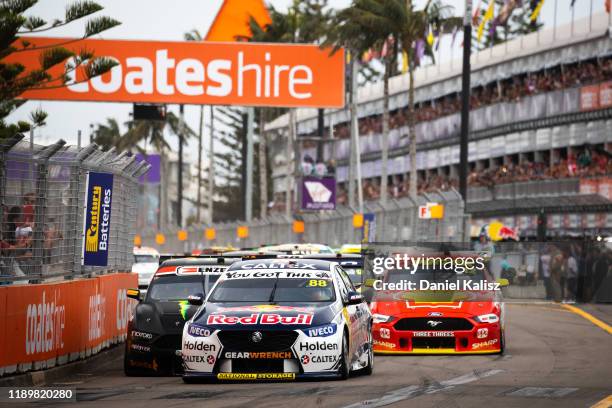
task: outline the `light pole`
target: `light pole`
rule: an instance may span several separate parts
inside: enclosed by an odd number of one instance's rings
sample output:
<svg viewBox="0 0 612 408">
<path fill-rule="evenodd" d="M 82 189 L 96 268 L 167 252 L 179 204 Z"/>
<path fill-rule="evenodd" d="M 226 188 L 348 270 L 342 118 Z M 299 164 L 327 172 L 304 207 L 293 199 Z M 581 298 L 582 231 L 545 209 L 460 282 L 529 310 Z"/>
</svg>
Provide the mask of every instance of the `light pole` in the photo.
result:
<svg viewBox="0 0 612 408">
<path fill-rule="evenodd" d="M 464 28 L 463 54 L 462 89 L 462 96 L 460 146 L 459 183 L 459 191 L 464 201 L 467 201 L 468 154 L 469 117 L 470 105 L 470 72 L 471 36 L 471 6 L 472 0 L 465 0 Z"/>
</svg>

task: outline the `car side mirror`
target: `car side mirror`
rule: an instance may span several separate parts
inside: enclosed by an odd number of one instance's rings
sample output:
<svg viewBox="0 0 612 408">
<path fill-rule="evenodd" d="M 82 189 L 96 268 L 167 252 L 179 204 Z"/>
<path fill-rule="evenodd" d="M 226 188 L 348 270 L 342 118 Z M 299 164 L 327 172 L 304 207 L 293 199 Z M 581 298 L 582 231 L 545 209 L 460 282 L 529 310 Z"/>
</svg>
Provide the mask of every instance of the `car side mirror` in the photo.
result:
<svg viewBox="0 0 612 408">
<path fill-rule="evenodd" d="M 497 281 L 496 281 L 499 285 L 501 287 L 509 286 L 509 280 L 504 278 L 499 278 L 501 279 L 497 279 Z"/>
<path fill-rule="evenodd" d="M 141 291 L 138 289 L 127 289 L 126 294 L 127 297 L 133 299 L 140 301 L 141 299 Z"/>
<path fill-rule="evenodd" d="M 369 288 L 373 287 L 376 280 L 371 278 L 370 279 L 366 279 L 364 283 L 363 284 L 364 287 L 368 287 Z"/>
<path fill-rule="evenodd" d="M 363 297 L 360 293 L 356 292 L 349 292 L 348 294 L 348 298 L 347 305 L 356 305 L 360 304 L 364 302 L 364 298 Z"/>
<path fill-rule="evenodd" d="M 197 293 L 195 294 L 189 295 L 187 300 L 189 304 L 195 306 L 199 306 L 203 304 L 204 299 L 204 295 L 201 293 Z"/>
</svg>

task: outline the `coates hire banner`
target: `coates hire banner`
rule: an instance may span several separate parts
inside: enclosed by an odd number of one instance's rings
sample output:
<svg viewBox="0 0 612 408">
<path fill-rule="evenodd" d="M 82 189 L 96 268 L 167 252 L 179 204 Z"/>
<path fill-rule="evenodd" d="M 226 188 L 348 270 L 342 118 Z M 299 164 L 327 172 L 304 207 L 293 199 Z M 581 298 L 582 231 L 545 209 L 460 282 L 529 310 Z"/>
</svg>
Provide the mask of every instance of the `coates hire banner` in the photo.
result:
<svg viewBox="0 0 612 408">
<path fill-rule="evenodd" d="M 59 44 L 77 53 L 83 49 L 91 50 L 96 57 L 113 57 L 119 64 L 106 74 L 86 81 L 82 66 L 75 70 L 67 69 L 68 86 L 62 86 L 59 81 L 49 83 L 47 89 L 30 90 L 20 96 L 25 99 L 190 104 L 259 106 L 314 107 L 342 108 L 344 104 L 344 54 L 343 49 L 330 56 L 330 50 L 323 50 L 315 45 L 293 44 L 258 44 L 242 42 L 230 43 L 200 42 L 172 42 L 52 38 L 28 37 L 28 41 L 36 48 Z M 15 52 L 6 58 L 6 62 L 19 62 L 29 70 L 39 68 L 39 50 Z M 61 77 L 71 60 L 64 64 L 58 64 L 49 71 L 54 78 Z"/>
<path fill-rule="evenodd" d="M 86 211 L 84 219 L 84 224 L 83 253 L 82 264 L 92 266 L 107 266 L 109 245 L 111 213 L 113 178 L 113 174 L 103 173 L 89 172 L 87 177 L 86 200 Z"/>
</svg>

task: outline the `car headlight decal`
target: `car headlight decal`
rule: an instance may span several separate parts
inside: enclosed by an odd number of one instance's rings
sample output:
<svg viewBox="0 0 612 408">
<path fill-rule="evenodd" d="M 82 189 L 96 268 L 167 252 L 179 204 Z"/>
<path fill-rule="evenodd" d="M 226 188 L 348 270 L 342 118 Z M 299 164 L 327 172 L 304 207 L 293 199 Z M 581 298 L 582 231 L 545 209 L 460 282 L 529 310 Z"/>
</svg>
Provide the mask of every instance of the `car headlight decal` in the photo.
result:
<svg viewBox="0 0 612 408">
<path fill-rule="evenodd" d="M 484 323 L 495 323 L 499 322 L 499 316 L 493 313 L 488 313 L 490 314 L 486 314 L 474 317 L 474 318 L 477 322 Z"/>
<path fill-rule="evenodd" d="M 390 322 L 394 320 L 394 316 L 385 315 L 376 313 L 375 313 L 372 315 L 373 319 L 373 323 L 386 323 Z"/>
</svg>

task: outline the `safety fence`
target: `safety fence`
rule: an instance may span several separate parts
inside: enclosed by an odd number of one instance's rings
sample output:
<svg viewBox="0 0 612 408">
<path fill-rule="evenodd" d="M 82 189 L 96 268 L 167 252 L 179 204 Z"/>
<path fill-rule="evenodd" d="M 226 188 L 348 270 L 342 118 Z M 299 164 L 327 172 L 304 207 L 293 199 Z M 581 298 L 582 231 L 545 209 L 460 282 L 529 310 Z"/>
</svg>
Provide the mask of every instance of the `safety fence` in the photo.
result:
<svg viewBox="0 0 612 408">
<path fill-rule="evenodd" d="M 0 359 L 0 376 L 4 375 L 48 368 L 88 357 L 111 345 L 125 340 L 128 321 L 136 304 L 135 300 L 127 298 L 127 289 L 138 287 L 136 274 L 116 273 L 93 278 L 42 284 L 0 286 Z"/>
<path fill-rule="evenodd" d="M 608 303 L 612 302 L 612 249 L 606 242 L 583 239 L 585 240 L 536 242 L 501 242 L 486 245 L 478 249 L 490 254 L 489 269 L 495 278 L 506 278 L 510 284 L 504 291 L 507 298 L 545 299 L 557 301 L 568 300 L 572 301 Z"/>
<path fill-rule="evenodd" d="M 462 241 L 466 239 L 468 221 L 464 215 L 464 203 L 456 190 L 423 194 L 413 200 L 407 197 L 399 199 L 391 199 L 384 205 L 379 202 L 366 202 L 363 209 L 364 225 L 355 225 L 353 216 L 360 211 L 344 206 L 337 206 L 336 210 L 313 213 L 301 213 L 294 218 L 279 214 L 273 214 L 264 219 L 255 220 L 249 223 L 241 222 L 218 223 L 213 225 L 196 225 L 183 229 L 172 229 L 165 231 L 141 231 L 139 236 L 143 245 L 154 247 L 163 252 L 187 252 L 212 246 L 255 247 L 267 244 L 298 242 L 322 243 L 335 247 L 348 243 L 358 243 L 364 241 L 386 241 L 390 242 L 411 240 L 430 241 Z M 444 212 L 442 219 L 421 219 L 418 215 L 419 207 L 432 202 L 443 204 Z M 303 221 L 304 232 L 294 232 L 294 223 L 295 219 Z"/>
<path fill-rule="evenodd" d="M 0 140 L 0 241 L 0 284 L 12 282 L 33 283 L 52 278 L 86 276 L 95 273 L 130 270 L 133 258 L 132 253 L 138 177 L 146 172 L 150 166 L 125 153 L 115 154 L 114 149 L 103 152 L 94 143 L 82 148 L 67 146 L 63 139 L 47 147 L 22 140 L 24 135 L 18 135 L 13 138 Z M 111 217 L 108 240 L 108 261 L 105 267 L 82 266 L 83 242 L 87 181 L 89 172 L 113 174 Z"/>
</svg>

